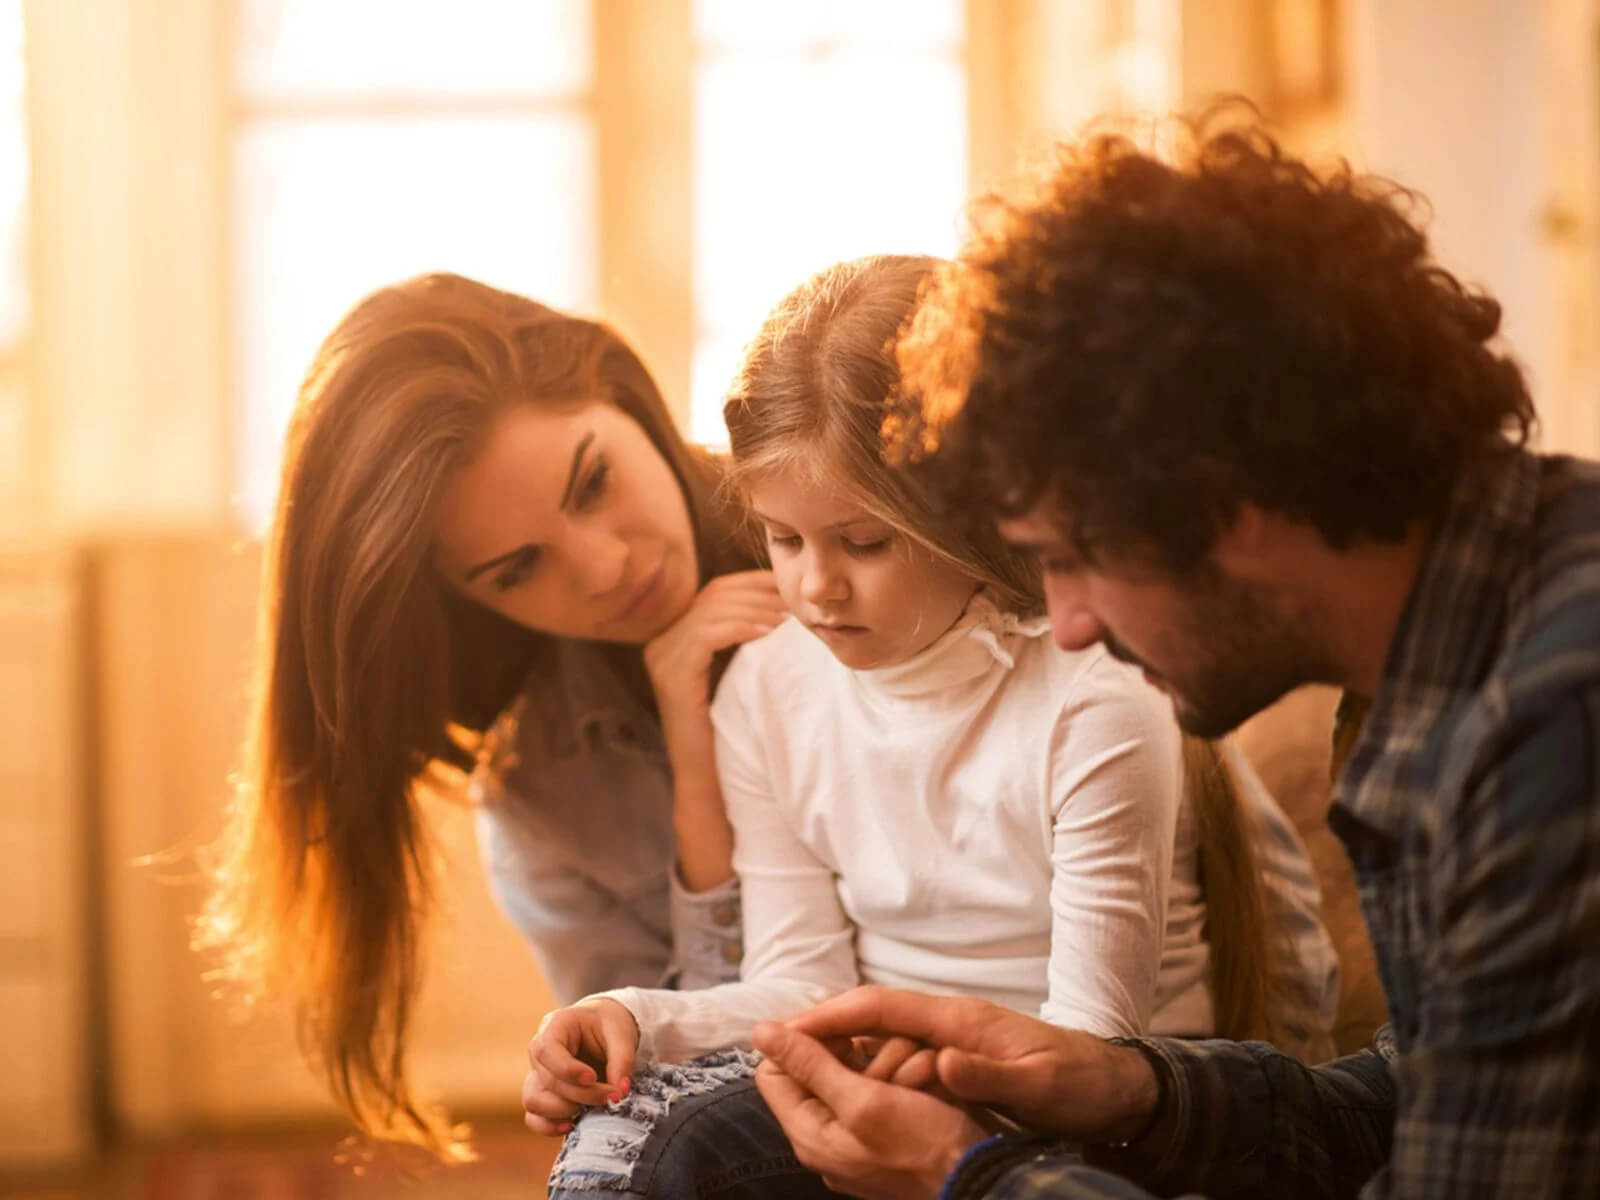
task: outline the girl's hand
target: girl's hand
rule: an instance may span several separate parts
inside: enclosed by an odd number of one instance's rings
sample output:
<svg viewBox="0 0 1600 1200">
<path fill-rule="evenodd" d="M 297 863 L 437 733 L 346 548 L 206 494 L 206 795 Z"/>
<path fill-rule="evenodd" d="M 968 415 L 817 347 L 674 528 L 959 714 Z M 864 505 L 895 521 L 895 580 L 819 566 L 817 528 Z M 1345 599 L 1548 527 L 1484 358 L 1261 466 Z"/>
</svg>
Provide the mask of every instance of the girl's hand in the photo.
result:
<svg viewBox="0 0 1600 1200">
<path fill-rule="evenodd" d="M 858 1039 L 865 1061 L 861 1070 L 866 1077 L 901 1086 L 931 1092 L 943 1099 L 949 1098 L 938 1084 L 936 1065 L 937 1051 L 912 1038 L 900 1035 L 886 1038 Z"/>
<path fill-rule="evenodd" d="M 643 655 L 665 726 L 677 715 L 705 710 L 709 702 L 709 674 L 713 656 L 719 650 L 764 636 L 779 624 L 786 613 L 770 570 L 752 570 L 714 578 L 698 593 L 686 613 L 644 647 Z"/>
<path fill-rule="evenodd" d="M 614 1103 L 627 1094 L 640 1034 L 633 1015 L 621 1004 L 608 998 L 601 998 L 558 1009 L 547 1015 L 528 1047 L 529 1069 L 524 1081 L 522 1095 L 526 1127 L 538 1134 L 561 1135 L 571 1131 L 573 1119 L 582 1108 Z"/>
</svg>

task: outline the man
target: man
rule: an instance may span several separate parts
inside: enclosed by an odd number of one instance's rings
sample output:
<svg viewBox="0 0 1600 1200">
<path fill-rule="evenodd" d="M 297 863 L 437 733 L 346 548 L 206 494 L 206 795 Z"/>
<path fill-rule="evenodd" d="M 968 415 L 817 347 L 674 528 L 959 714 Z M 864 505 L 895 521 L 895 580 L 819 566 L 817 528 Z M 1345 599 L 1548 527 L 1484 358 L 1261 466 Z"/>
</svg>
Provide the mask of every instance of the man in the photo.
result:
<svg viewBox="0 0 1600 1200">
<path fill-rule="evenodd" d="M 756 1036 L 768 1059 L 757 1082 L 803 1160 L 843 1192 L 876 1196 L 943 1195 L 1013 1197 L 1171 1194 L 1453 1197 L 1591 1195 L 1600 1185 L 1600 467 L 1526 450 L 1533 413 L 1518 367 L 1494 344 L 1500 308 L 1433 264 L 1400 190 L 1342 172 L 1321 179 L 1258 131 L 1200 122 L 1176 166 L 1106 136 L 1071 149 L 1033 195 L 996 211 L 928 299 L 901 351 L 909 397 L 887 429 L 942 495 L 1039 555 L 1057 640 L 1067 648 L 1101 642 L 1170 695 L 1186 730 L 1218 737 L 1299 684 L 1322 681 L 1345 688 L 1333 825 L 1354 863 L 1392 1017 L 1369 1050 L 1310 1070 L 1263 1045 L 1147 1038 L 1114 1044 L 975 1002 L 866 988 Z M 866 1035 L 912 1036 L 933 1047 L 944 1094 L 1012 1117 L 1022 1131 L 989 1136 L 959 1104 L 847 1070 L 820 1041 Z"/>
</svg>

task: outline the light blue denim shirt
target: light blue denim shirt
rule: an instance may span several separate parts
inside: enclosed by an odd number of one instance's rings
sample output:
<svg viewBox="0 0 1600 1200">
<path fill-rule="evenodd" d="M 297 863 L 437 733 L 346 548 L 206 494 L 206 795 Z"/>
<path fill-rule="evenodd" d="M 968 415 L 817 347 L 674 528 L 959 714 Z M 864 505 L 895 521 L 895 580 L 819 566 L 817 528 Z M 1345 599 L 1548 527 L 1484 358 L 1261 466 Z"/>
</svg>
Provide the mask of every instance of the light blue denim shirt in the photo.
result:
<svg viewBox="0 0 1600 1200">
<path fill-rule="evenodd" d="M 700 988 L 737 979 L 742 949 L 738 881 L 701 893 L 687 893 L 676 876 L 671 771 L 657 718 L 632 695 L 596 647 L 564 640 L 556 646 L 552 669 L 533 676 L 487 734 L 470 787 L 478 812 L 479 841 L 492 890 L 502 908 L 532 945 L 555 996 L 563 1004 L 597 991 L 628 985 Z"/>
</svg>

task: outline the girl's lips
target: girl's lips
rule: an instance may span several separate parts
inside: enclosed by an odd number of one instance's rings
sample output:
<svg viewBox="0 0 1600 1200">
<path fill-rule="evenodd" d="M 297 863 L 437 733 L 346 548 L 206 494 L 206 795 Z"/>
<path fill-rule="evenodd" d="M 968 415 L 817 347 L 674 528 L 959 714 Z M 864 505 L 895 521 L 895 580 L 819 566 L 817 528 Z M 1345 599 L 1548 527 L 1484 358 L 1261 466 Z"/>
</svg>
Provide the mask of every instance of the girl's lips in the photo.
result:
<svg viewBox="0 0 1600 1200">
<path fill-rule="evenodd" d="M 860 635 L 868 632 L 867 627 L 852 625 L 838 625 L 816 624 L 811 627 L 821 636 L 846 638 Z"/>
</svg>

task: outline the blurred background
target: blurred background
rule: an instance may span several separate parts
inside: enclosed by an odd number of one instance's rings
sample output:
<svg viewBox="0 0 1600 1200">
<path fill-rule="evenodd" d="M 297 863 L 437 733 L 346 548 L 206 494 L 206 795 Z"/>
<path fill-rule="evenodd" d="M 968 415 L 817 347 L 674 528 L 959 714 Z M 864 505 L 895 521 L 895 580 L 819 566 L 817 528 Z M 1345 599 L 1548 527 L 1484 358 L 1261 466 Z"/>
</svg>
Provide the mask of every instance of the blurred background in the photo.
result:
<svg viewBox="0 0 1600 1200">
<path fill-rule="evenodd" d="M 1296 150 L 1393 175 L 1431 198 L 1439 258 L 1505 302 L 1507 338 L 1531 373 L 1547 447 L 1599 453 L 1600 0 L 0 0 L 0 877 L 0 1191 L 56 1176 L 85 1188 L 131 1147 L 223 1145 L 243 1131 L 300 1127 L 324 1153 L 338 1139 L 330 1108 L 295 1052 L 291 1024 L 269 1007 L 244 1024 L 213 998 L 185 942 L 198 893 L 186 852 L 215 831 L 243 724 L 260 530 L 273 501 L 280 438 L 298 381 L 320 336 L 365 291 L 426 269 L 460 272 L 610 321 L 638 346 L 687 432 L 700 441 L 721 441 L 719 395 L 743 342 L 780 294 L 827 262 L 872 251 L 953 252 L 967 198 L 1012 176 L 1019 160 L 1098 113 L 1164 113 L 1227 91 L 1252 97 Z M 550 1001 L 529 955 L 486 897 L 465 811 L 440 805 L 438 833 L 452 864 L 414 1051 L 419 1077 L 458 1110 L 516 1115 L 522 1048 Z M 149 1150 L 127 1196 L 333 1195 L 322 1182 L 257 1189 L 262 1171 L 203 1186 Z"/>
</svg>

